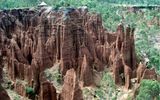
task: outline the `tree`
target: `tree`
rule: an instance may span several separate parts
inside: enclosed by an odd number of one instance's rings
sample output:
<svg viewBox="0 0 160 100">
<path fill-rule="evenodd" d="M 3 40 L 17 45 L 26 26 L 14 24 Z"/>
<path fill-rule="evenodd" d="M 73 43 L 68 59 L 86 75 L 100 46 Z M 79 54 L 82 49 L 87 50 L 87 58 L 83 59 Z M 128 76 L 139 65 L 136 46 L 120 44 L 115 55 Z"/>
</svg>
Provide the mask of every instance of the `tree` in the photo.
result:
<svg viewBox="0 0 160 100">
<path fill-rule="evenodd" d="M 159 100 L 158 97 L 159 99 L 160 91 L 160 83 L 158 81 L 154 80 L 142 80 L 142 82 L 141 82 L 138 95 L 136 96 L 136 100 Z"/>
</svg>

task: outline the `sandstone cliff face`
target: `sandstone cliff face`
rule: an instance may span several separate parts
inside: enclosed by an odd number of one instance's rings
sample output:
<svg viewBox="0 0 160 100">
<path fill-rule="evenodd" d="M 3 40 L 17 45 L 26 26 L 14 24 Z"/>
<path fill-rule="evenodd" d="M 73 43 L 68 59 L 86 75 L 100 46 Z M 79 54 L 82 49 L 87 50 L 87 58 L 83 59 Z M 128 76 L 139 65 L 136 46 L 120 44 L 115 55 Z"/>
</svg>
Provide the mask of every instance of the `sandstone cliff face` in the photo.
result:
<svg viewBox="0 0 160 100">
<path fill-rule="evenodd" d="M 47 82 L 43 82 L 41 85 L 41 89 L 40 96 L 39 100 L 57 100 L 57 96 L 55 87 L 49 82 L 45 81 Z"/>
<path fill-rule="evenodd" d="M 3 80 L 2 76 L 3 64 L 2 60 L 3 62 L 2 58 L 3 59 L 1 54 L 0 55 L 0 98 L 3 98 L 5 100 L 10 100 L 10 98 L 5 90 L 1 85 L 1 82 L 3 81 L 2 78 Z M 1 53 L 1 51 L 0 52 Z"/>
<path fill-rule="evenodd" d="M 138 84 L 142 79 L 149 79 L 154 80 L 158 80 L 158 75 L 156 73 L 155 68 L 150 68 L 152 69 L 147 68 L 145 64 L 143 64 L 140 62 L 139 66 L 138 64 L 137 73 L 137 80 Z"/>
<path fill-rule="evenodd" d="M 84 84 L 81 86 L 87 86 L 94 85 L 94 79 L 93 75 L 95 70 L 98 72 L 104 71 L 106 65 L 110 66 L 113 69 L 115 82 L 119 85 L 119 80 L 123 80 L 121 79 L 120 74 L 125 75 L 125 82 L 126 88 L 130 88 L 130 79 L 132 75 L 132 71 L 136 69 L 136 57 L 134 43 L 134 30 L 129 27 L 125 28 L 123 25 L 119 25 L 115 33 L 109 33 L 103 28 L 101 16 L 98 14 L 92 14 L 81 8 L 80 9 L 68 8 L 61 10 L 48 10 L 48 8 L 42 8 L 38 10 L 22 9 L 5 10 L 0 12 L 0 29 L 1 43 L 3 46 L 3 51 L 6 53 L 2 55 L 7 57 L 8 65 L 8 69 L 10 76 L 11 80 L 16 81 L 16 79 L 26 80 L 29 86 L 34 88 L 36 94 L 39 95 L 42 100 L 47 96 L 49 98 L 55 100 L 56 94 L 55 90 L 53 85 L 49 83 L 43 83 L 41 75 L 45 69 L 53 66 L 55 62 L 60 62 L 60 72 L 64 81 L 63 89 L 60 98 L 63 100 L 75 100 L 77 95 L 81 95 L 80 89 L 78 84 L 81 82 Z M 21 90 L 17 87 L 18 91 Z"/>
<path fill-rule="evenodd" d="M 83 100 L 82 92 L 79 86 L 79 84 L 76 74 L 77 73 L 73 70 L 75 69 L 72 69 L 68 70 L 65 76 L 63 88 L 62 86 L 62 92 L 60 96 L 60 100 Z"/>
<path fill-rule="evenodd" d="M 3 83 L 3 78 L 2 73 L 4 65 L 3 58 L 4 53 L 3 50 L 3 46 L 2 35 L 0 35 L 0 98 L 3 98 L 5 100 L 10 100 L 10 98 L 5 90 L 1 85 L 2 81 Z"/>
</svg>

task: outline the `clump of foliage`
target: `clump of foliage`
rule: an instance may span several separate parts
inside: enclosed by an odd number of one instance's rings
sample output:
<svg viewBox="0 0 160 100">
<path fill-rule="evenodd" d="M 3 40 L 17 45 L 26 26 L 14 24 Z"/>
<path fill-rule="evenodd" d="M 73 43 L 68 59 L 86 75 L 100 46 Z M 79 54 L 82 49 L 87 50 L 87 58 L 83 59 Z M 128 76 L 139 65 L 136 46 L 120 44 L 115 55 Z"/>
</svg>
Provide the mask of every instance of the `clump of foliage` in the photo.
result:
<svg viewBox="0 0 160 100">
<path fill-rule="evenodd" d="M 32 95 L 36 94 L 35 93 L 33 88 L 28 86 L 26 88 L 26 93 Z"/>
<path fill-rule="evenodd" d="M 20 100 L 20 97 L 19 96 L 15 96 L 14 99 L 15 100 Z"/>
<path fill-rule="evenodd" d="M 158 81 L 148 80 L 142 80 L 142 82 L 141 82 L 138 95 L 136 96 L 136 100 L 159 100 L 160 96 L 160 83 Z"/>
<path fill-rule="evenodd" d="M 27 86 L 25 90 L 26 90 L 26 94 L 28 94 L 28 98 L 32 99 L 33 100 L 34 99 L 36 94 L 33 88 L 28 86 Z"/>
<path fill-rule="evenodd" d="M 104 99 L 104 100 L 108 99 L 111 100 L 109 99 L 116 100 L 116 86 L 113 80 L 111 75 L 110 74 L 106 72 L 107 73 L 104 73 L 103 77 L 100 83 L 100 87 L 98 89 L 97 87 L 95 92 L 96 96 L 97 97 L 101 100 Z"/>
<path fill-rule="evenodd" d="M 62 86 L 61 81 L 62 83 L 62 76 L 60 72 L 59 71 L 59 64 L 60 63 L 56 64 L 52 67 L 47 69 L 44 71 L 46 79 L 48 80 L 52 83 L 53 83 L 56 88 L 57 91 L 61 91 Z"/>
<path fill-rule="evenodd" d="M 45 71 L 45 75 L 48 80 L 51 81 L 56 81 L 56 84 L 57 82 L 60 83 L 62 75 L 60 73 L 58 69 L 54 69 L 50 68 L 51 69 L 46 69 Z"/>
<path fill-rule="evenodd" d="M 0 9 L 14 8 L 19 8 L 22 7 L 20 8 L 27 7 L 31 7 L 35 6 L 38 2 L 38 0 L 1 0 L 0 3 Z"/>
<path fill-rule="evenodd" d="M 104 100 L 108 99 L 106 100 L 117 100 L 117 95 L 116 86 L 111 76 L 107 71 L 106 74 L 105 72 L 99 86 L 95 88 L 91 88 L 90 90 L 86 88 L 84 90 L 83 88 L 84 99 L 93 99 Z"/>
</svg>

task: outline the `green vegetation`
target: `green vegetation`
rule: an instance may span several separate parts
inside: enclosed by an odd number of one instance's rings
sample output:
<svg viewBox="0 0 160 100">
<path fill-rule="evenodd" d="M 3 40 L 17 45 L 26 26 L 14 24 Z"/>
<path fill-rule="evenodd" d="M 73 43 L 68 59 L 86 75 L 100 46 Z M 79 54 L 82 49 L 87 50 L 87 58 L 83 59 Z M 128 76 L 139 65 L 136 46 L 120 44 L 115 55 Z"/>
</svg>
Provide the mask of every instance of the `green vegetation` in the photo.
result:
<svg viewBox="0 0 160 100">
<path fill-rule="evenodd" d="M 15 100 L 20 100 L 20 97 L 19 96 L 15 96 L 14 99 Z"/>
<path fill-rule="evenodd" d="M 136 33 L 135 31 L 136 36 L 136 40 L 135 42 L 137 54 L 140 59 L 143 58 L 144 54 L 143 56 L 144 52 L 148 57 L 150 59 L 148 67 L 155 67 L 157 70 L 158 72 L 160 69 L 160 55 L 159 50 L 156 50 L 158 49 L 154 47 L 155 41 L 156 36 L 158 35 L 160 30 L 160 26 L 158 26 L 156 21 L 153 19 L 158 18 L 158 19 L 160 18 L 158 10 L 149 10 L 145 11 L 144 15 L 143 15 L 140 13 L 131 15 L 134 16 L 134 21 L 131 22 L 135 22 L 136 28 Z M 148 24 L 151 22 L 151 25 Z"/>
<path fill-rule="evenodd" d="M 109 99 L 116 100 L 116 96 L 117 98 L 116 93 L 117 95 L 116 90 L 116 86 L 113 80 L 111 75 L 107 72 L 106 71 L 103 75 L 103 77 L 100 83 L 100 88 L 97 88 L 96 91 L 96 96 L 100 98 L 104 97 L 102 98 L 104 99 L 108 99 L 111 100 Z"/>
<path fill-rule="evenodd" d="M 34 88 L 27 86 L 25 90 L 27 95 L 28 95 L 28 98 L 33 100 L 34 99 L 36 94 L 34 90 Z"/>
<path fill-rule="evenodd" d="M 19 95 L 14 91 L 9 89 L 6 90 L 11 100 L 30 100 L 28 98 L 24 97 L 23 97 Z"/>
<path fill-rule="evenodd" d="M 145 5 L 149 4 L 148 5 L 160 4 L 160 1 L 158 0 L 101 0 L 104 1 L 108 1 L 106 2 L 111 3 L 118 4 L 116 3 L 121 4 L 147 4 Z"/>
<path fill-rule="evenodd" d="M 94 7 L 95 5 L 99 3 L 116 4 L 127 4 L 134 5 L 132 4 L 137 5 L 137 4 L 140 5 L 156 5 L 160 4 L 160 0 L 1 0 L 0 3 L 0 8 L 8 8 L 23 7 L 31 7 L 35 6 L 39 3 L 41 2 L 39 1 L 44 1 L 50 5 L 53 6 L 60 5 L 64 5 L 66 4 L 75 5 L 73 6 L 78 5 L 86 5 L 86 4 Z"/>
<path fill-rule="evenodd" d="M 86 100 L 90 99 L 99 100 L 117 100 L 117 94 L 118 92 L 116 90 L 116 85 L 115 85 L 113 80 L 111 76 L 107 71 L 106 74 L 105 72 L 99 86 L 96 88 L 90 88 L 92 89 L 84 88 L 83 91 L 84 99 Z"/>
<path fill-rule="evenodd" d="M 62 79 L 61 80 L 62 76 L 59 71 L 59 63 L 58 63 L 56 64 L 52 67 L 48 69 L 47 68 L 44 72 L 46 79 L 53 83 L 55 87 L 58 92 L 61 91 L 62 85 L 61 83 Z"/>
<path fill-rule="evenodd" d="M 46 77 L 49 81 L 53 81 L 60 82 L 61 78 L 60 80 L 61 77 L 61 75 L 58 70 L 58 69 L 53 70 L 51 69 L 46 69 L 45 72 Z"/>
<path fill-rule="evenodd" d="M 147 80 L 143 80 L 140 85 L 139 92 L 139 93 L 136 98 L 136 100 L 160 100 L 160 83 L 157 81 Z"/>
<path fill-rule="evenodd" d="M 116 90 L 116 86 L 110 74 L 106 72 L 107 73 L 104 73 L 103 77 L 100 83 L 100 87 L 98 88 L 96 88 L 95 95 L 96 93 L 96 98 L 97 96 L 100 100 L 104 99 L 102 100 L 107 100 L 105 99 L 110 100 L 116 100 L 117 95 Z"/>
<path fill-rule="evenodd" d="M 32 87 L 28 87 L 27 85 L 26 89 L 26 93 L 32 95 L 36 94 L 35 93 L 33 88 Z"/>
<path fill-rule="evenodd" d="M 30 7 L 35 6 L 36 2 L 37 4 L 36 0 L 1 0 L 0 3 L 0 7 L 1 9 L 12 8 L 25 7 Z"/>
</svg>

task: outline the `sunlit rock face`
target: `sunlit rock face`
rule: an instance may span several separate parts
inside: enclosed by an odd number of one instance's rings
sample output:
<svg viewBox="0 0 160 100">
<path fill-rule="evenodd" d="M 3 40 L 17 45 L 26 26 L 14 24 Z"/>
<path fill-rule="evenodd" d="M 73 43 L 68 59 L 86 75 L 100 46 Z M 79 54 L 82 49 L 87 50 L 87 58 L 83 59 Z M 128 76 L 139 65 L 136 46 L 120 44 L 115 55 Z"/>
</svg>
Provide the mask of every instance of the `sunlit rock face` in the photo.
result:
<svg viewBox="0 0 160 100">
<path fill-rule="evenodd" d="M 60 100 L 83 100 L 82 92 L 79 85 L 76 74 L 74 70 L 75 69 L 71 69 L 67 71 L 66 76 L 65 74 L 64 84 L 62 88 L 62 92 L 60 98 Z"/>
<path fill-rule="evenodd" d="M 158 80 L 158 74 L 157 76 L 155 68 L 150 68 L 152 69 L 146 68 L 148 67 L 144 64 L 143 64 L 140 62 L 139 66 L 138 64 L 137 73 L 137 82 L 139 83 L 141 80 L 146 79 L 154 80 Z"/>
<path fill-rule="evenodd" d="M 41 78 L 41 73 L 47 68 L 51 68 L 56 62 L 60 63 L 59 71 L 62 75 L 63 80 L 66 73 L 69 69 L 74 69 L 76 76 L 76 80 L 83 83 L 82 86 L 87 86 L 94 85 L 94 72 L 100 72 L 104 71 L 106 65 L 113 69 L 115 82 L 119 85 L 121 79 L 120 74 L 124 73 L 126 89 L 130 87 L 130 80 L 132 73 L 136 68 L 136 57 L 134 43 L 134 29 L 128 27 L 124 28 L 122 24 L 118 26 L 117 31 L 113 33 L 108 32 L 103 26 L 101 16 L 98 14 L 89 13 L 88 10 L 83 10 L 83 8 L 67 8 L 59 10 L 53 10 L 49 7 L 43 7 L 45 8 L 31 10 L 29 9 L 19 9 L 5 10 L 0 12 L 0 44 L 3 46 L 0 49 L 7 58 L 8 66 L 8 70 L 10 78 L 14 81 L 17 79 L 19 79 L 27 81 L 29 86 L 35 89 L 36 94 L 40 94 L 41 90 L 42 91 L 46 92 L 45 88 L 50 86 L 52 84 L 42 85 Z M 50 88 L 47 92 L 53 92 Z M 64 88 L 66 86 L 64 81 Z"/>
</svg>

